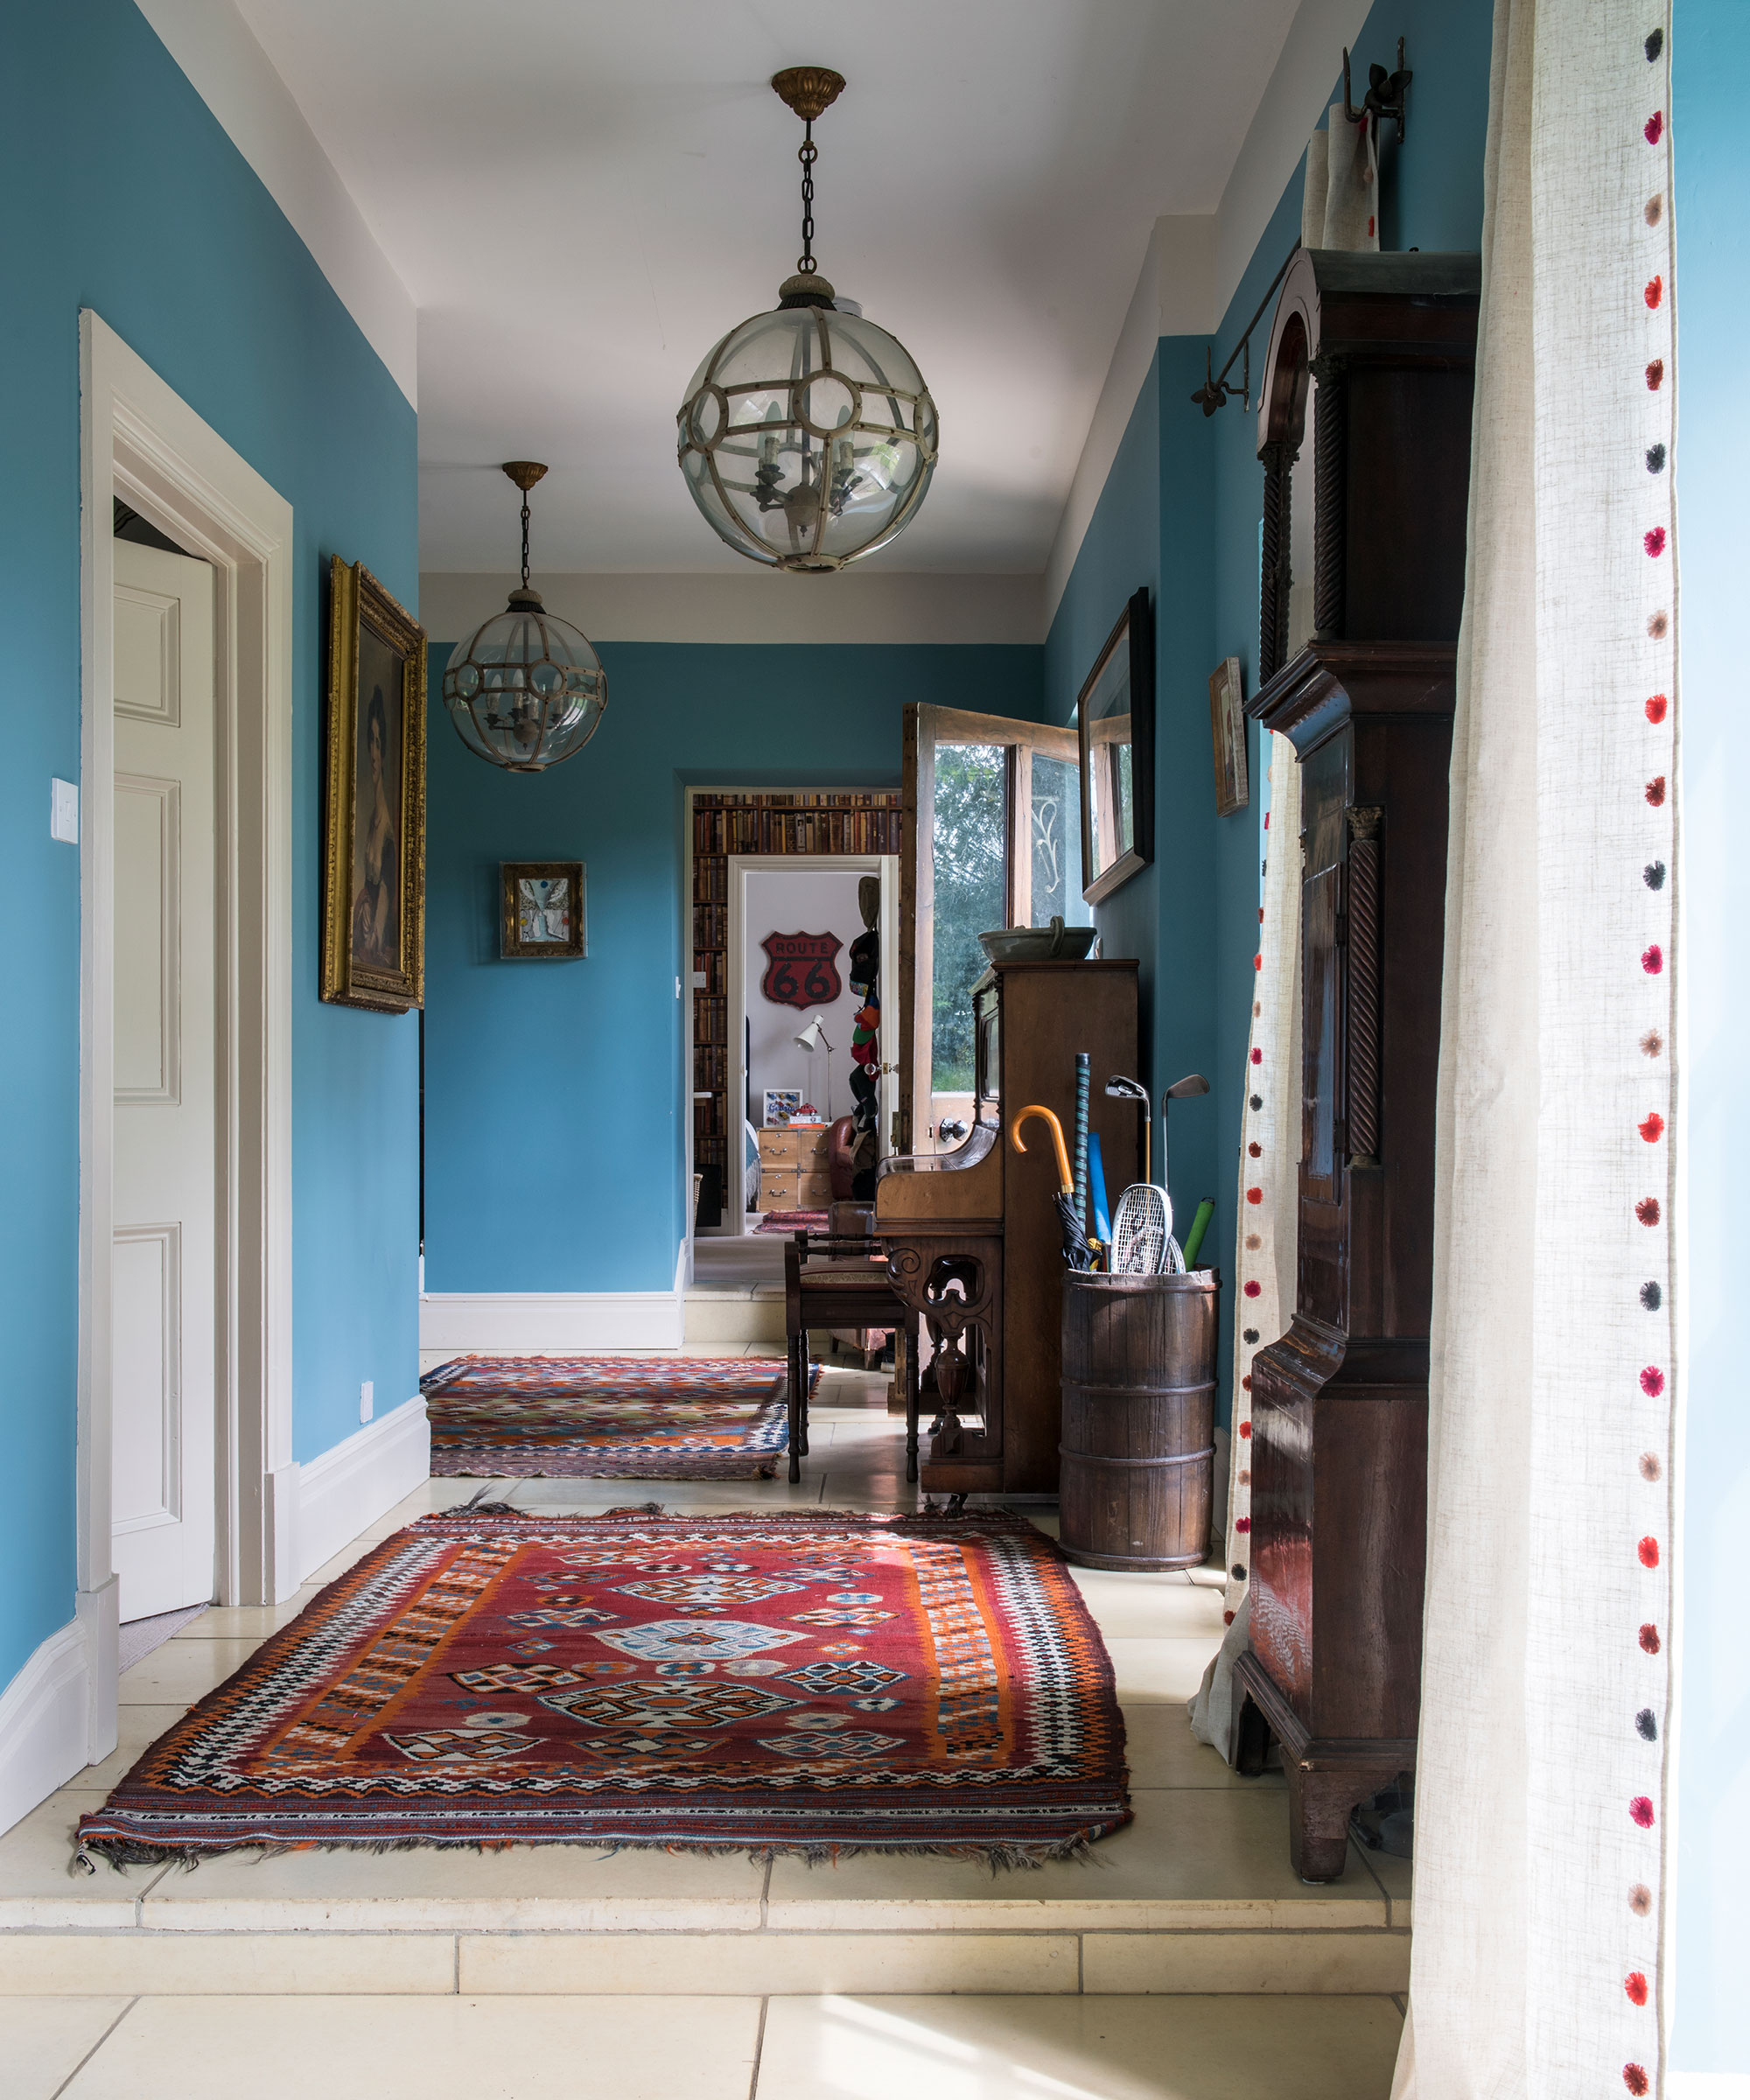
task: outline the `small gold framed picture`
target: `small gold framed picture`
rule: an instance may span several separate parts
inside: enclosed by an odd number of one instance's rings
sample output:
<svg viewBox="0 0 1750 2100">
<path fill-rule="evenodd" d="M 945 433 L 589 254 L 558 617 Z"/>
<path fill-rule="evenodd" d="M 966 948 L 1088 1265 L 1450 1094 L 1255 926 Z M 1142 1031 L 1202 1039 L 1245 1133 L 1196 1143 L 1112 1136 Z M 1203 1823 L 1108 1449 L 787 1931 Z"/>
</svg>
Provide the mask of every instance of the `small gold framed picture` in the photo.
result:
<svg viewBox="0 0 1750 2100">
<path fill-rule="evenodd" d="M 500 956 L 504 959 L 581 959 L 587 956 L 584 863 L 577 862 L 500 863 Z"/>
<path fill-rule="evenodd" d="M 1211 675 L 1208 681 L 1216 811 L 1219 817 L 1234 814 L 1248 806 L 1250 797 L 1242 672 L 1240 657 L 1229 656 Z"/>
<path fill-rule="evenodd" d="M 423 1004 L 426 659 L 425 633 L 362 564 L 347 565 L 337 556 L 331 563 L 330 643 L 324 777 L 322 998 L 332 1002 L 400 1014 Z"/>
</svg>

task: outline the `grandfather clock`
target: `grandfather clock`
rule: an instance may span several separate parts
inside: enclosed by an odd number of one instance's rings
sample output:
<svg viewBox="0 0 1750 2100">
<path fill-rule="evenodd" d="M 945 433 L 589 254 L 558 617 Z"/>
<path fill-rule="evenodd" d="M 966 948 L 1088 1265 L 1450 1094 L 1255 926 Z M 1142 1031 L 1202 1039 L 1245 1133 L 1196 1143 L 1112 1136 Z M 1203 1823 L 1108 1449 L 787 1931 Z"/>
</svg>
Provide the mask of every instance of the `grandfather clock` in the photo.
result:
<svg viewBox="0 0 1750 2100">
<path fill-rule="evenodd" d="M 1270 847 L 1302 856 L 1303 1059 L 1297 1304 L 1290 1331 L 1252 1363 L 1250 1648 L 1236 1664 L 1238 1762 L 1258 1771 L 1271 1733 L 1280 1741 L 1290 1788 L 1292 1864 L 1310 1881 L 1342 1873 L 1351 1809 L 1415 1764 L 1424 1585 L 1434 1129 L 1455 647 L 1462 604 L 1480 260 L 1474 254 L 1300 252 L 1287 272 L 1272 326 L 1259 412 L 1260 457 L 1265 467 L 1260 685 L 1247 712 L 1292 740 L 1301 769 L 1303 834 Z"/>
</svg>

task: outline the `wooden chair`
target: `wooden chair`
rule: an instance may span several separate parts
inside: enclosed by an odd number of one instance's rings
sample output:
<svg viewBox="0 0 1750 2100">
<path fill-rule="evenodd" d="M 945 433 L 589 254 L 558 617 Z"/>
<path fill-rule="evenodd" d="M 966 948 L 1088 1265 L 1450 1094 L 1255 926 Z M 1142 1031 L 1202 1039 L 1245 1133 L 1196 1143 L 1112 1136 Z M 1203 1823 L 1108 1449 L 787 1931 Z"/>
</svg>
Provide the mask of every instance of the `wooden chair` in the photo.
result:
<svg viewBox="0 0 1750 2100">
<path fill-rule="evenodd" d="M 808 1453 L 809 1358 L 808 1337 L 810 1328 L 890 1327 L 906 1335 L 910 1316 L 887 1275 L 882 1246 L 865 1236 L 795 1234 L 785 1245 L 786 1312 L 788 1348 L 789 1481 L 801 1480 L 800 1459 Z M 917 1409 L 915 1379 L 906 1379 L 906 1480 L 917 1480 Z"/>
</svg>

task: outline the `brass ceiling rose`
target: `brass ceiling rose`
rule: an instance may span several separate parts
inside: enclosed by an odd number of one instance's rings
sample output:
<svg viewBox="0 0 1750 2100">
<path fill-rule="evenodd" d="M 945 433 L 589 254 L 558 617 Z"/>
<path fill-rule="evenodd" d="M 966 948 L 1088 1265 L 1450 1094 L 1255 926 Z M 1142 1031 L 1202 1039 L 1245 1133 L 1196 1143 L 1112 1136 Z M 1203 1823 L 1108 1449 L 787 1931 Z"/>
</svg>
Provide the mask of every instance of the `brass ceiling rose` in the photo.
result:
<svg viewBox="0 0 1750 2100">
<path fill-rule="evenodd" d="M 773 76 L 770 84 L 788 107 L 803 122 L 812 123 L 833 103 L 845 87 L 844 77 L 831 69 L 815 66 L 798 66 L 782 70 Z"/>
<path fill-rule="evenodd" d="M 549 468 L 545 464 L 524 460 L 503 462 L 501 470 L 520 490 L 526 493 L 548 473 Z"/>
</svg>

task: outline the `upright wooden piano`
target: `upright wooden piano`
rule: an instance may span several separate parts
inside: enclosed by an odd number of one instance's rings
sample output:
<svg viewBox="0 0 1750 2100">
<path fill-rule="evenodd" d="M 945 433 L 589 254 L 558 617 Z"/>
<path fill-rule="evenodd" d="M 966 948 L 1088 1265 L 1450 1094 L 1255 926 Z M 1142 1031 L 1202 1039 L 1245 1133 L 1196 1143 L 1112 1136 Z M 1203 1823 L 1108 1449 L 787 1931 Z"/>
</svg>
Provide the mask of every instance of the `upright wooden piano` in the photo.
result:
<svg viewBox="0 0 1750 2100">
<path fill-rule="evenodd" d="M 1073 1144 L 1076 1053 L 1090 1054 L 1090 1128 L 1100 1135 L 1110 1200 L 1137 1177 L 1142 1138 L 1138 1109 L 1103 1092 L 1109 1076 L 1138 1071 L 1138 962 L 1125 960 L 994 964 L 973 990 L 976 1031 L 975 1119 L 962 1144 L 948 1153 L 891 1157 L 881 1164 L 876 1194 L 876 1232 L 886 1243 L 889 1273 L 914 1319 L 914 1346 L 906 1352 L 911 1418 L 932 1414 L 920 1476 L 927 1493 L 1055 1494 L 1059 1471 L 1062 1240 L 1054 1194 L 1060 1182 L 1053 1145 L 1043 1124 L 1029 1125 L 1026 1154 L 1017 1153 L 1006 1137 L 1012 1116 L 1025 1105 L 1052 1108 Z"/>
</svg>

